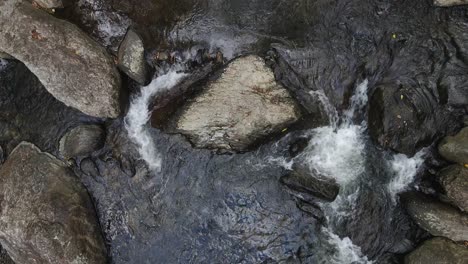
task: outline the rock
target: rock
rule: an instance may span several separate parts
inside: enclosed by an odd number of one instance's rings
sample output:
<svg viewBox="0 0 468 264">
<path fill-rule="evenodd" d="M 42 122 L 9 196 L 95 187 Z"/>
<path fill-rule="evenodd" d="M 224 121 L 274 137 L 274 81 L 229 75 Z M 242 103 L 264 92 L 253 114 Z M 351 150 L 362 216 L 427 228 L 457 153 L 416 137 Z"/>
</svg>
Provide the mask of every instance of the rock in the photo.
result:
<svg viewBox="0 0 468 264">
<path fill-rule="evenodd" d="M 119 99 L 120 95 L 120 76 L 114 65 L 113 61 L 104 48 L 100 46 L 77 27 L 71 23 L 55 18 L 43 11 L 32 7 L 29 3 L 16 0 L 8 0 L 0 2 L 0 49 L 21 61 L 34 73 L 49 92 L 56 98 L 66 104 L 92 116 L 107 118 L 116 118 L 120 113 Z"/>
<path fill-rule="evenodd" d="M 329 201 L 334 201 L 339 191 L 339 187 L 337 183 L 332 179 L 317 176 L 302 170 L 295 170 L 285 176 L 281 177 L 280 182 L 289 188 L 295 191 L 311 195 L 315 197 Z"/>
<path fill-rule="evenodd" d="M 0 246 L 0 264 L 15 264 L 8 254 L 4 248 Z"/>
<path fill-rule="evenodd" d="M 412 156 L 421 148 L 429 145 L 443 135 L 446 135 L 459 127 L 459 123 L 449 110 L 440 107 L 437 100 L 428 87 L 412 87 L 395 84 L 382 84 L 377 86 L 370 98 L 368 119 L 369 127 L 369 132 L 373 140 L 385 148 L 389 148 L 395 151 Z"/>
<path fill-rule="evenodd" d="M 0 170 L 0 201 L 1 205 L 0 226 L 0 241 L 14 261 L 20 263 L 106 263 L 106 251 L 93 207 L 87 191 L 73 173 L 65 164 L 49 154 L 42 152 L 36 147 L 29 143 L 22 142 L 16 147 Z"/>
<path fill-rule="evenodd" d="M 438 148 L 440 155 L 445 159 L 449 161 L 458 163 L 463 165 L 468 163 L 468 127 L 462 129 L 459 133 L 454 136 L 449 136 L 445 138 L 439 143 Z"/>
<path fill-rule="evenodd" d="M 434 5 L 437 6 L 445 7 L 449 6 L 464 5 L 468 4 L 468 0 L 434 0 Z"/>
<path fill-rule="evenodd" d="M 182 113 L 176 121 L 176 131 L 186 135 L 197 148 L 214 148 L 231 150 L 244 151 L 253 143 L 272 133 L 278 132 L 299 119 L 300 115 L 298 108 L 286 90 L 280 85 L 276 83 L 272 72 L 261 58 L 256 56 L 249 56 L 236 59 L 230 63 L 217 80 L 210 81 L 202 93 L 184 107 Z"/>
<path fill-rule="evenodd" d="M 468 212 L 468 169 L 462 166 L 458 165 L 453 165 L 443 169 L 439 173 L 439 181 L 444 190 L 449 201 L 453 204 L 458 207 L 463 211 Z"/>
<path fill-rule="evenodd" d="M 47 9 L 63 8 L 64 6 L 62 0 L 34 0 L 32 1 L 41 7 Z"/>
<path fill-rule="evenodd" d="M 443 236 L 455 241 L 463 241 L 468 240 L 468 216 L 457 210 L 456 208 L 424 196 L 413 194 L 409 194 L 403 197 L 406 205 L 406 208 L 409 214 L 419 226 L 430 233 L 434 236 Z"/>
<path fill-rule="evenodd" d="M 83 125 L 74 128 L 62 137 L 60 141 L 60 145 L 59 149 L 64 158 L 68 159 L 74 157 L 89 154 L 93 152 L 102 148 L 104 144 L 105 140 L 105 132 L 101 126 L 95 125 Z"/>
<path fill-rule="evenodd" d="M 468 250 L 465 246 L 457 244 L 445 238 L 437 237 L 426 241 L 420 246 L 415 250 L 406 256 L 404 262 L 406 264 L 423 264 L 427 263 L 442 264 L 464 264 L 468 263 Z"/>
<path fill-rule="evenodd" d="M 136 81 L 142 85 L 146 85 L 148 78 L 148 72 L 145 58 L 143 41 L 137 33 L 133 30 L 129 29 L 126 34 L 124 39 L 120 45 L 118 52 L 118 66 L 123 72 Z"/>
<path fill-rule="evenodd" d="M 4 52 L 0 51 L 0 59 L 13 59 L 15 58 L 10 55 Z"/>
</svg>

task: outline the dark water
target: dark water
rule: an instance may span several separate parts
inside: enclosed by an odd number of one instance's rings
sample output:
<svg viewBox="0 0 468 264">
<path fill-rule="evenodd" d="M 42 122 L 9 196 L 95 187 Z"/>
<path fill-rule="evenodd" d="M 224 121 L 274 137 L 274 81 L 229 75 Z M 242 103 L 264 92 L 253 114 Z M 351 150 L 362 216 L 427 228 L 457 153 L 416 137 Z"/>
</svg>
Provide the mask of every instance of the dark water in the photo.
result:
<svg viewBox="0 0 468 264">
<path fill-rule="evenodd" d="M 425 235 L 410 220 L 388 188 L 390 180 L 397 175 L 390 165 L 397 156 L 378 147 L 374 119 L 386 120 L 372 108 L 375 91 L 381 88 L 411 99 L 403 105 L 392 96 L 387 96 L 384 101 L 399 111 L 404 107 L 415 110 L 415 124 L 405 129 L 389 132 L 388 148 L 412 155 L 450 130 L 467 101 L 468 9 L 461 7 L 447 9 L 431 7 L 430 1 L 342 1 L 269 0 L 265 1 L 157 1 L 143 0 L 129 5 L 121 1 L 100 1 L 98 7 L 100 13 L 87 12 L 93 5 L 67 10 L 62 15 L 78 24 L 104 44 L 114 48 L 123 30 L 112 31 L 115 37 L 103 36 L 96 15 L 119 14 L 119 19 L 108 18 L 118 28 L 132 24 L 142 32 L 148 47 L 166 49 L 185 49 L 193 46 L 222 51 L 228 59 L 248 52 L 268 57 L 277 77 L 292 93 L 306 112 L 314 116 L 328 116 L 321 101 L 309 91 L 321 90 L 340 117 L 351 107 L 350 99 L 361 82 L 367 78 L 370 104 L 353 115 L 353 124 L 344 127 L 332 126 L 316 130 L 297 130 L 263 144 L 257 150 L 242 154 L 219 154 L 213 151 L 194 149 L 181 135 L 169 135 L 157 129 L 146 127 L 161 158 L 161 172 L 150 171 L 127 133 L 123 118 L 107 121 L 94 119 L 67 107 L 50 96 L 31 73 L 21 63 L 11 62 L 0 71 L 0 144 L 8 154 L 19 141 L 26 140 L 56 155 L 59 139 L 69 128 L 86 123 L 104 123 L 107 127 L 107 140 L 104 148 L 88 157 L 77 157 L 71 164 L 94 200 L 111 259 L 115 263 L 333 263 L 345 263 L 340 254 L 361 251 L 356 257 L 357 263 L 365 263 L 365 258 L 380 263 L 400 263 L 401 255 L 412 249 Z M 286 161 L 315 164 L 306 158 L 321 158 L 323 153 L 335 153 L 338 170 L 327 170 L 333 166 L 323 168 L 334 177 L 354 175 L 341 192 L 346 214 L 341 217 L 330 217 L 330 212 L 341 212 L 331 205 L 306 202 L 279 183 L 279 178 L 287 173 Z M 294 159 L 290 149 L 306 137 L 310 145 Z M 330 228 L 339 238 L 332 240 L 322 228 Z M 331 138 L 345 143 L 328 147 L 325 143 Z M 351 162 L 348 174 L 344 164 Z M 316 128 L 323 124 L 308 124 Z"/>
</svg>

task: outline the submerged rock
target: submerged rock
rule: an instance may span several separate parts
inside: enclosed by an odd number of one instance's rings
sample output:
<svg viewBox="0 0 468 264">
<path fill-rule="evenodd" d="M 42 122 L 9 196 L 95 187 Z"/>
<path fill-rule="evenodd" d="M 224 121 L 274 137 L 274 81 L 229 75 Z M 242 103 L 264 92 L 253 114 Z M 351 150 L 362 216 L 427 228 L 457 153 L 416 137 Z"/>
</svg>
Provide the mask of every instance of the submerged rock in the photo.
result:
<svg viewBox="0 0 468 264">
<path fill-rule="evenodd" d="M 48 9 L 63 8 L 64 6 L 63 1 L 61 0 L 34 0 L 32 1 L 40 6 L 40 7 Z"/>
<path fill-rule="evenodd" d="M 463 211 L 468 212 L 468 169 L 462 166 L 458 165 L 453 165 L 446 168 L 439 172 L 439 181 L 443 188 L 449 201 L 459 208 Z"/>
<path fill-rule="evenodd" d="M 441 7 L 448 6 L 464 5 L 468 4 L 468 0 L 434 0 L 434 5 L 437 6 L 443 6 Z"/>
<path fill-rule="evenodd" d="M 118 52 L 118 67 L 126 74 L 131 78 L 136 81 L 142 85 L 147 84 L 148 74 L 147 65 L 146 65 L 143 42 L 139 35 L 132 29 L 129 29 L 126 34 L 124 39 L 120 45 Z"/>
<path fill-rule="evenodd" d="M 89 154 L 103 147 L 105 139 L 105 132 L 101 126 L 95 125 L 82 125 L 74 128 L 62 137 L 60 141 L 60 145 L 59 150 L 63 157 L 66 159 L 73 157 Z"/>
<path fill-rule="evenodd" d="M 256 56 L 249 56 L 236 59 L 230 63 L 217 80 L 210 81 L 200 95 L 184 107 L 181 114 L 176 121 L 176 131 L 187 135 L 195 146 L 201 148 L 215 148 L 231 150 L 244 151 L 253 143 L 272 133 L 278 132 L 299 119 L 300 115 L 299 109 L 284 87 L 276 83 L 272 72 L 261 58 Z"/>
<path fill-rule="evenodd" d="M 0 2 L 0 50 L 6 52 L 22 62 L 34 73 L 49 92 L 56 98 L 66 104 L 92 116 L 107 118 L 116 118 L 120 113 L 119 99 L 120 95 L 120 76 L 106 50 L 90 38 L 77 27 L 71 23 L 55 18 L 43 11 L 35 8 L 29 3 L 16 0 L 9 0 Z"/>
<path fill-rule="evenodd" d="M 421 228 L 423 228 L 434 236 L 443 236 L 455 241 L 464 241 L 468 240 L 468 215 L 464 214 L 453 207 L 448 205 L 431 199 L 431 198 L 413 194 L 409 194 L 404 197 L 406 204 L 406 208 L 409 214 Z"/>
<path fill-rule="evenodd" d="M 63 163 L 49 154 L 42 152 L 32 144 L 23 142 L 16 147 L 0 170 L 0 200 L 2 207 L 0 218 L 0 242 L 7 250 L 12 259 L 17 263 L 106 263 L 106 250 L 102 239 L 100 230 L 91 201 L 86 190 L 69 168 Z"/>
<path fill-rule="evenodd" d="M 4 52 L 0 51 L 0 59 L 14 59 L 12 56 Z"/>
<path fill-rule="evenodd" d="M 457 244 L 445 238 L 437 237 L 426 241 L 420 246 L 415 250 L 406 256 L 404 263 L 407 264 L 423 264 L 427 263 L 444 264 L 466 264 L 468 261 L 468 248 L 462 245 Z"/>
<path fill-rule="evenodd" d="M 438 148 L 440 155 L 447 160 L 458 163 L 463 165 L 468 163 L 468 127 L 462 129 L 459 133 L 454 136 L 450 136 L 446 137 L 439 143 Z"/>
<path fill-rule="evenodd" d="M 339 191 L 339 187 L 337 183 L 333 179 L 321 178 L 301 170 L 294 170 L 289 174 L 285 176 L 281 177 L 280 181 L 285 185 L 292 190 L 300 193 L 304 193 L 322 199 L 329 201 L 334 201 Z"/>
</svg>

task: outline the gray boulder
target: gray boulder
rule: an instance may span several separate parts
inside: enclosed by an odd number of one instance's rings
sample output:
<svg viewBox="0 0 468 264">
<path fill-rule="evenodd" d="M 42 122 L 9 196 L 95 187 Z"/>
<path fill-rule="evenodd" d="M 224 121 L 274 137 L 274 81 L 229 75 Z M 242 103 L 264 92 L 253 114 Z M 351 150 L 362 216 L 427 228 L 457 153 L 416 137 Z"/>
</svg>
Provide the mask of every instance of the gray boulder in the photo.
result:
<svg viewBox="0 0 468 264">
<path fill-rule="evenodd" d="M 120 77 L 113 61 L 107 53 L 106 50 L 81 31 L 78 27 L 68 22 L 55 18 L 44 11 L 35 8 L 29 3 L 16 0 L 8 0 L 0 2 L 0 49 L 24 63 L 38 78 L 45 87 L 56 99 L 89 115 L 106 118 L 116 118 L 120 112 L 119 100 L 120 94 Z"/>
<path fill-rule="evenodd" d="M 59 148 L 60 152 L 65 159 L 78 156 L 89 154 L 103 147 L 105 139 L 105 132 L 101 126 L 95 125 L 83 125 L 74 128 L 65 134 L 61 139 Z"/>
<path fill-rule="evenodd" d="M 434 5 L 437 6 L 445 7 L 449 6 L 464 5 L 468 4 L 468 0 L 434 0 Z"/>
<path fill-rule="evenodd" d="M 278 132 L 299 119 L 300 113 L 298 108 L 286 89 L 276 82 L 272 71 L 266 65 L 262 58 L 255 56 L 247 56 L 235 60 L 228 65 L 217 80 L 210 81 L 201 94 L 183 108 L 183 112 L 176 121 L 176 131 L 187 135 L 197 148 L 213 148 L 242 151 L 246 150 L 251 144 L 274 132 Z"/>
<path fill-rule="evenodd" d="M 328 201 L 334 201 L 339 192 L 339 187 L 335 180 L 315 175 L 304 170 L 296 169 L 289 174 L 280 178 L 280 182 L 295 192 L 301 193 L 303 198 L 303 194 L 310 195 L 314 197 Z"/>
<path fill-rule="evenodd" d="M 139 83 L 143 85 L 147 83 L 148 72 L 144 54 L 144 47 L 143 42 L 139 35 L 133 30 L 129 29 L 126 34 L 124 39 L 120 45 L 118 52 L 118 67 L 131 78 Z"/>
<path fill-rule="evenodd" d="M 468 169 L 462 166 L 458 165 L 453 165 L 443 169 L 439 173 L 439 179 L 438 179 L 446 194 L 446 198 L 453 204 L 465 212 L 468 212 Z"/>
<path fill-rule="evenodd" d="M 47 153 L 42 152 L 32 144 L 23 142 L 16 147 L 0 169 L 0 201 L 1 205 L 0 224 L 0 241 L 11 257 L 17 263 L 72 263 L 76 264 L 85 263 L 106 263 L 106 251 L 92 204 L 86 190 L 69 168 L 64 163 Z"/>
<path fill-rule="evenodd" d="M 8 254 L 8 253 L 4 248 L 0 246 L 0 264 L 15 264 Z"/>
<path fill-rule="evenodd" d="M 445 238 L 437 237 L 426 241 L 420 246 L 415 250 L 406 256 L 404 262 L 406 264 L 426 264 L 430 263 L 435 264 L 468 264 L 468 249 L 462 245 L 457 244 Z"/>
<path fill-rule="evenodd" d="M 64 7 L 63 2 L 62 0 L 32 0 L 41 7 L 44 8 L 49 9 L 62 8 Z"/>
<path fill-rule="evenodd" d="M 451 206 L 432 199 L 431 198 L 414 194 L 409 194 L 404 197 L 408 213 L 419 226 L 434 236 L 441 236 L 446 237 L 454 241 L 463 241 L 468 240 L 468 216 Z"/>
<path fill-rule="evenodd" d="M 438 146 L 438 149 L 441 156 L 447 160 L 458 163 L 463 165 L 468 163 L 468 127 L 462 129 L 459 133 L 454 136 L 449 136 L 443 139 Z"/>
</svg>

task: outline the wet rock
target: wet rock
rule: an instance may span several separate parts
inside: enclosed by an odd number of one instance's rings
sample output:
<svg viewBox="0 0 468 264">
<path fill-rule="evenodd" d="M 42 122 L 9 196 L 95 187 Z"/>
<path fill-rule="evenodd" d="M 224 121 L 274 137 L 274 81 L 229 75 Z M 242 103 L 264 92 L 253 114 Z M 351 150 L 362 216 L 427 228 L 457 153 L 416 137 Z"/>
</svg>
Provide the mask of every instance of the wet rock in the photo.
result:
<svg viewBox="0 0 468 264">
<path fill-rule="evenodd" d="M 0 241 L 14 261 L 20 263 L 106 263 L 106 251 L 92 204 L 87 192 L 76 177 L 66 165 L 49 154 L 42 152 L 32 144 L 23 142 L 16 147 L 0 170 L 0 200 L 2 207 L 0 218 Z"/>
<path fill-rule="evenodd" d="M 15 264 L 8 254 L 6 250 L 2 247 L 0 245 L 0 264 Z"/>
<path fill-rule="evenodd" d="M 14 59 L 12 56 L 4 52 L 0 51 L 0 59 Z"/>
<path fill-rule="evenodd" d="M 64 6 L 63 1 L 61 0 L 34 0 L 32 1 L 40 6 L 40 7 L 48 9 L 63 8 Z"/>
<path fill-rule="evenodd" d="M 407 87 L 402 85 L 392 84 L 381 84 L 375 90 L 370 98 L 368 119 L 369 123 L 369 131 L 373 140 L 377 142 L 382 146 L 408 155 L 414 155 L 416 151 L 422 147 L 429 145 L 443 135 L 455 130 L 459 127 L 459 122 L 452 116 L 451 112 L 439 106 L 437 99 L 433 95 L 430 89 L 426 87 Z"/>
<path fill-rule="evenodd" d="M 148 76 L 148 72 L 146 63 L 145 58 L 143 41 L 140 37 L 133 29 L 129 29 L 126 34 L 124 39 L 120 45 L 118 53 L 118 66 L 123 72 L 136 81 L 142 85 L 147 83 Z"/>
<path fill-rule="evenodd" d="M 56 98 L 66 104 L 92 116 L 107 118 L 116 118 L 120 113 L 119 99 L 120 95 L 120 76 L 106 50 L 91 39 L 76 26 L 68 22 L 55 18 L 43 11 L 35 8 L 28 3 L 15 0 L 10 0 L 1 2 L 0 25 L 0 49 L 21 61 L 36 75 L 48 91 Z"/>
<path fill-rule="evenodd" d="M 435 236 L 443 236 L 455 241 L 463 241 L 468 240 L 468 215 L 464 214 L 451 206 L 424 196 L 415 194 L 407 194 L 404 198 L 407 210 L 409 214 L 419 226 Z"/>
<path fill-rule="evenodd" d="M 439 143 L 438 148 L 439 152 L 443 158 L 450 161 L 458 163 L 463 165 L 468 163 L 468 127 L 462 129 L 459 133 L 454 136 L 450 136 L 446 137 Z"/>
<path fill-rule="evenodd" d="M 287 91 L 280 85 L 276 83 L 272 72 L 261 58 L 254 56 L 248 56 L 237 59 L 230 63 L 217 80 L 210 81 L 202 93 L 184 107 L 181 115 L 177 118 L 175 130 L 188 136 L 191 141 L 196 147 L 205 148 L 215 148 L 231 150 L 244 151 L 253 143 L 271 134 L 280 131 L 300 118 L 299 110 Z"/>
<path fill-rule="evenodd" d="M 406 256 L 404 262 L 406 264 L 422 264 L 426 263 L 449 264 L 466 264 L 468 259 L 468 250 L 465 246 L 457 244 L 445 238 L 437 237 L 426 241 L 420 246 L 415 250 Z"/>
<path fill-rule="evenodd" d="M 294 191 L 311 195 L 315 197 L 329 201 L 334 201 L 339 191 L 339 186 L 334 180 L 316 176 L 303 170 L 295 170 L 285 176 L 281 177 L 280 182 L 286 186 Z"/>
<path fill-rule="evenodd" d="M 434 5 L 436 6 L 440 6 L 444 7 L 449 6 L 464 5 L 468 4 L 468 1 L 466 0 L 434 0 Z"/>
<path fill-rule="evenodd" d="M 463 211 L 468 212 L 468 169 L 462 166 L 458 165 L 453 165 L 443 169 L 439 173 L 439 181 L 445 192 L 446 196 L 450 202 L 459 208 Z"/>
<path fill-rule="evenodd" d="M 62 156 L 66 159 L 78 156 L 87 155 L 103 147 L 105 140 L 105 132 L 101 126 L 95 125 L 82 125 L 74 128 L 62 137 L 60 141 L 60 145 L 59 150 Z"/>
</svg>

